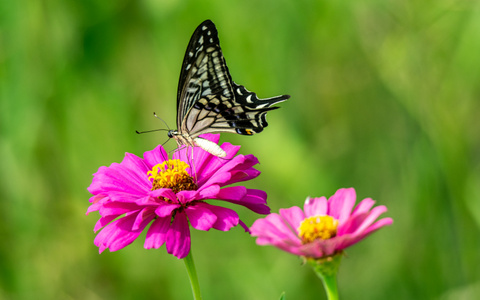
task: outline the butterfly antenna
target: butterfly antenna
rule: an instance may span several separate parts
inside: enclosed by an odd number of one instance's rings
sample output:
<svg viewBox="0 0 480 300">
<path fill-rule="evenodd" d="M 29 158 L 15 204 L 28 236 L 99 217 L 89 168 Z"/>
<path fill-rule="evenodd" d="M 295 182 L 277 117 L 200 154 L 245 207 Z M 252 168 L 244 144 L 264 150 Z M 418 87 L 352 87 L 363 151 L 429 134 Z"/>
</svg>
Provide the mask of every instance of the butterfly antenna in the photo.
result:
<svg viewBox="0 0 480 300">
<path fill-rule="evenodd" d="M 168 125 L 162 118 L 158 117 L 156 113 L 154 111 L 154 117 L 160 120 L 165 124 L 168 129 L 169 132 L 170 130 L 170 129 Z"/>
<path fill-rule="evenodd" d="M 168 125 L 164 120 L 157 116 L 155 112 L 154 111 L 154 116 L 158 119 L 160 120 L 166 125 L 167 129 L 157 129 L 144 131 L 140 131 L 136 130 L 136 133 L 139 134 L 147 133 L 151 132 L 162 131 L 169 131 L 171 130 Z"/>
<path fill-rule="evenodd" d="M 166 129 L 153 129 L 155 130 L 140 131 L 136 130 L 136 133 L 139 134 L 147 133 L 151 132 L 162 131 L 169 131 Z"/>
</svg>

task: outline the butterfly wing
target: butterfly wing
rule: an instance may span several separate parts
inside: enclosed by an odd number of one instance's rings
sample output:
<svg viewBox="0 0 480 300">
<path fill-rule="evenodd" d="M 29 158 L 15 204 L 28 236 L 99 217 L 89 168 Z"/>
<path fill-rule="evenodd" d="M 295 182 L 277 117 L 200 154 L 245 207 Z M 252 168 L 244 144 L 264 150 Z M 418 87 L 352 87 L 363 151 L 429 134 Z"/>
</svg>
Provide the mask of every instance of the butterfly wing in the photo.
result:
<svg viewBox="0 0 480 300">
<path fill-rule="evenodd" d="M 212 133 L 229 132 L 247 135 L 261 132 L 268 124 L 266 120 L 266 112 L 278 108 L 270 106 L 286 100 L 291 96 L 285 95 L 264 99 L 258 98 L 256 94 L 247 90 L 244 86 L 236 84 L 232 80 L 220 47 L 217 31 L 212 21 L 208 20 L 198 26 L 189 42 L 183 63 L 177 96 L 177 127 L 181 133 L 186 134 L 193 138 L 204 133 Z"/>
<path fill-rule="evenodd" d="M 228 132 L 246 135 L 250 135 L 261 132 L 268 124 L 266 120 L 266 113 L 271 110 L 279 108 L 269 106 L 288 99 L 288 96 L 281 96 L 269 99 L 265 99 L 266 103 L 262 103 L 257 107 L 252 106 L 250 107 L 242 103 L 237 102 L 222 96 L 209 95 L 198 100 L 188 113 L 187 120 L 196 120 L 190 123 L 186 122 L 185 127 L 190 136 L 194 137 L 204 133 L 215 133 Z M 266 102 L 272 100 L 270 103 Z"/>
<path fill-rule="evenodd" d="M 177 128 L 182 131 L 182 122 L 190 123 L 190 121 L 185 119 L 189 111 L 199 99 L 208 95 L 222 95 L 228 98 L 233 98 L 233 90 L 231 84 L 231 78 L 219 45 L 218 33 L 215 26 L 212 21 L 206 20 L 197 27 L 191 38 L 186 51 L 182 66 L 179 82 L 177 96 Z"/>
</svg>

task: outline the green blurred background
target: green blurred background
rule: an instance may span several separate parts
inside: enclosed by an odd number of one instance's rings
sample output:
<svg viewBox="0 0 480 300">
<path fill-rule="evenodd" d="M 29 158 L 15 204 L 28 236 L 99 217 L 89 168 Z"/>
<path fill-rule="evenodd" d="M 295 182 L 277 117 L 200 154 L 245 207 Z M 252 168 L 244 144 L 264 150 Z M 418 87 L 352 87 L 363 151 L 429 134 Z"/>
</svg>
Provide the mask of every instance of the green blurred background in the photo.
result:
<svg viewBox="0 0 480 300">
<path fill-rule="evenodd" d="M 153 111 L 175 128 L 176 91 L 180 68 L 187 43 L 196 26 L 206 19 L 212 19 L 217 26 L 222 48 L 234 80 L 264 97 L 290 93 L 292 98 L 268 116 L 270 126 L 261 134 L 251 137 L 224 134 L 220 140 L 242 145 L 241 154 L 253 153 L 259 158 L 262 175 L 246 186 L 266 190 L 271 211 L 302 204 L 307 196 L 330 196 L 340 187 L 355 187 L 359 199 L 371 197 L 387 207 L 395 223 L 349 249 L 339 271 L 339 288 L 342 299 L 477 299 L 480 295 L 480 114 L 480 2 L 463 0 L 407 1 L 301 1 L 246 0 L 242 1 L 92 1 L 53 0 L 49 1 L 0 1 L 0 299 L 192 299 L 184 264 L 164 250 L 143 250 L 144 235 L 123 250 L 98 254 L 93 229 L 99 213 L 85 214 L 90 196 L 86 189 L 98 167 L 121 161 L 126 151 L 139 156 L 166 140 L 165 132 L 136 135 L 135 130 L 161 129 L 164 125 L 152 116 Z M 254 239 L 237 227 L 229 232 L 192 232 L 192 247 L 204 299 L 278 299 L 283 290 L 289 299 L 324 299 L 324 290 L 314 273 L 294 256 L 271 247 L 257 247 Z M 249 226 L 259 216 L 240 208 L 242 218 Z M 166 146 L 171 151 L 176 147 L 171 140 Z"/>
</svg>

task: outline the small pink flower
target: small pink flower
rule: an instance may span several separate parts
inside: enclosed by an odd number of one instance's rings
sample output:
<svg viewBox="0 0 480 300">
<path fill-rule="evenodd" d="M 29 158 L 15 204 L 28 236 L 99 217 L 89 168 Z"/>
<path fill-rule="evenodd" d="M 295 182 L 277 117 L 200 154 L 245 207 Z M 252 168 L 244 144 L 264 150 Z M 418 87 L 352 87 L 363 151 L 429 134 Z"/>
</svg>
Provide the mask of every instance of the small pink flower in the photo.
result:
<svg viewBox="0 0 480 300">
<path fill-rule="evenodd" d="M 384 218 L 374 222 L 381 214 L 388 210 L 383 205 L 372 208 L 375 202 L 369 198 L 362 200 L 352 212 L 356 199 L 356 194 L 353 188 L 347 189 L 339 189 L 328 201 L 325 197 L 315 198 L 307 198 L 304 205 L 304 210 L 296 206 L 286 209 L 280 209 L 279 214 L 274 213 L 270 214 L 263 219 L 256 220 L 250 229 L 253 236 L 257 237 L 256 244 L 261 245 L 271 245 L 293 254 L 309 258 L 321 258 L 339 253 L 344 249 L 358 242 L 371 233 L 384 226 L 392 224 L 393 220 L 389 218 Z"/>
<path fill-rule="evenodd" d="M 244 206 L 258 214 L 268 214 L 270 210 L 266 203 L 266 193 L 260 190 L 248 189 L 243 186 L 223 187 L 230 184 L 255 178 L 261 173 L 252 167 L 259 162 L 254 155 L 236 155 L 240 147 L 225 143 L 221 147 L 227 154 L 226 158 L 218 158 L 197 147 L 180 150 L 174 153 L 172 160 L 164 160 L 169 158 L 162 146 L 157 146 L 154 150 L 145 152 L 143 159 L 128 153 L 120 164 L 114 163 L 107 167 L 100 167 L 88 189 L 94 196 L 89 200 L 92 204 L 88 209 L 87 214 L 98 210 L 101 216 L 93 231 L 103 228 L 94 241 L 101 254 L 107 247 L 111 251 L 119 250 L 132 243 L 150 223 L 144 245 L 145 249 L 158 248 L 165 244 L 167 252 L 179 258 L 185 258 L 190 250 L 190 236 L 189 225 L 196 229 L 207 231 L 212 228 L 226 232 L 239 224 L 249 231 L 234 210 L 210 204 L 206 200 L 220 200 Z M 218 144 L 219 135 L 207 134 L 201 136 Z M 186 162 L 191 162 L 195 173 Z"/>
</svg>

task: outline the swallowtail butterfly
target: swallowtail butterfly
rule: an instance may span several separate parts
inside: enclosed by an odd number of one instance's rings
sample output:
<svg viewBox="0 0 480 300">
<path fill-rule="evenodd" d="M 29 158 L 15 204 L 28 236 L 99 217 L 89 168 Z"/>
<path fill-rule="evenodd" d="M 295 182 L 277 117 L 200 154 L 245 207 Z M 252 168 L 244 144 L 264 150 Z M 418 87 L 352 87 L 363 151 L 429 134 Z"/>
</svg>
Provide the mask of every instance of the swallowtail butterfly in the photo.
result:
<svg viewBox="0 0 480 300">
<path fill-rule="evenodd" d="M 229 72 L 219 44 L 218 34 L 214 23 L 207 19 L 197 27 L 188 44 L 182 66 L 177 93 L 177 130 L 169 130 L 168 136 L 175 139 L 178 146 L 198 146 L 217 157 L 226 157 L 226 152 L 215 143 L 198 136 L 205 133 L 215 133 L 228 132 L 246 135 L 251 135 L 261 132 L 268 124 L 266 120 L 266 112 L 279 107 L 270 107 L 275 104 L 286 100 L 291 96 L 285 95 L 260 100 L 255 93 L 249 91 L 243 86 L 233 82 Z"/>
</svg>

